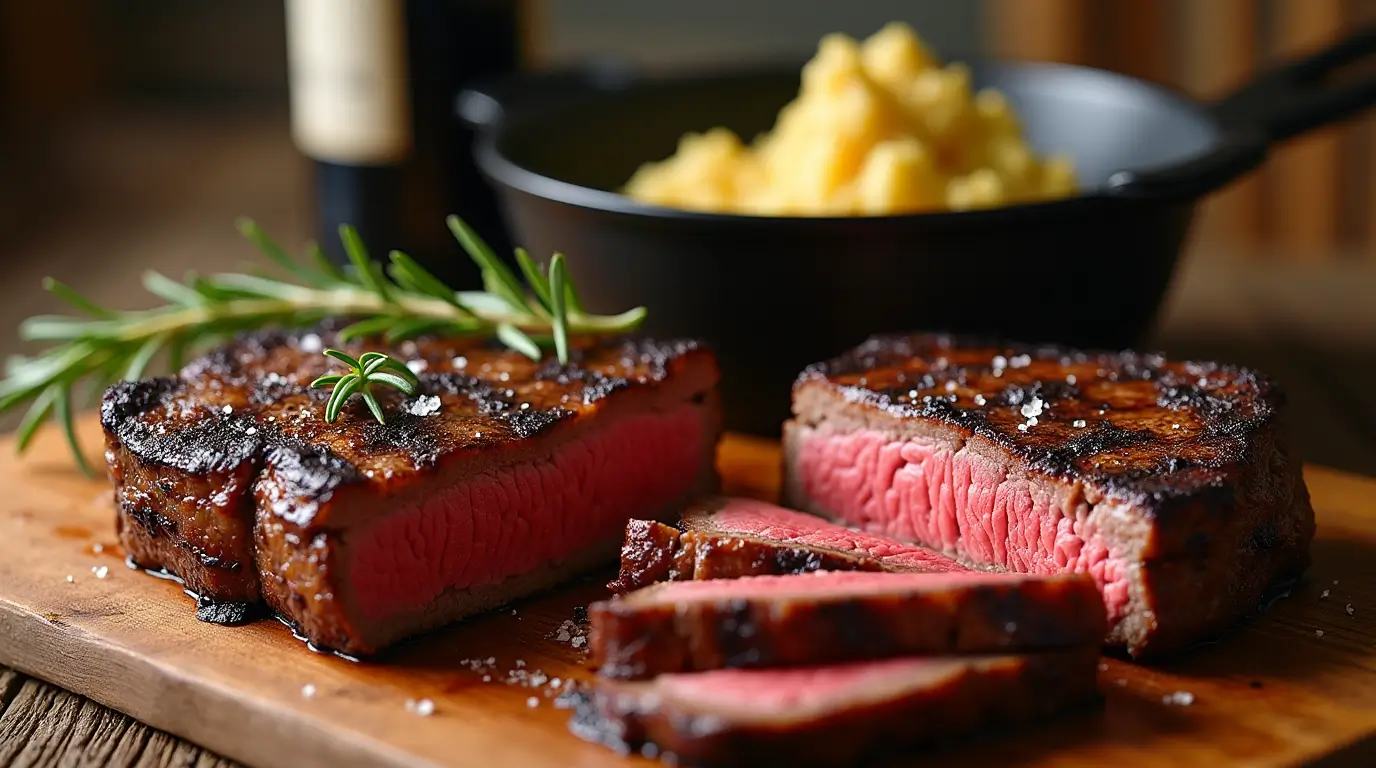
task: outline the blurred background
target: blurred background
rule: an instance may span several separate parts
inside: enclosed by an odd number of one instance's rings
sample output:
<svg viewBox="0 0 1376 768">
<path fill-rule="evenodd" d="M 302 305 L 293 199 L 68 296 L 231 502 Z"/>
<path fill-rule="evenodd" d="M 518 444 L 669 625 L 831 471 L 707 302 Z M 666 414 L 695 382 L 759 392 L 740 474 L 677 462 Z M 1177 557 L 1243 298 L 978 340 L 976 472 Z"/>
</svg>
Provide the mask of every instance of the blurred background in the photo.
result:
<svg viewBox="0 0 1376 768">
<path fill-rule="evenodd" d="M 50 273 L 115 305 L 132 307 L 150 302 L 137 283 L 144 267 L 176 274 L 236 267 L 253 255 L 231 226 L 236 215 L 252 216 L 283 243 L 298 244 L 313 234 L 313 166 L 293 142 L 290 130 L 286 17 L 282 0 L 0 0 L 0 255 L 8 269 L 0 286 L 0 326 L 9 328 L 26 316 L 54 308 L 37 283 Z M 944 56 L 993 55 L 1088 64 L 1142 77 L 1205 100 L 1223 94 L 1269 64 L 1332 40 L 1358 24 L 1376 22 L 1376 0 L 984 0 L 975 3 L 940 0 L 661 0 L 527 0 L 513 4 L 521 67 L 537 69 L 576 63 L 592 55 L 617 54 L 653 71 L 720 66 L 760 59 L 805 59 L 828 31 L 866 36 L 892 20 L 906 21 Z M 1209 201 L 1163 316 L 1154 345 L 1171 353 L 1214 357 L 1261 366 L 1283 379 L 1299 412 L 1296 429 L 1306 454 L 1327 464 L 1376 475 L 1376 399 L 1368 396 L 1376 365 L 1376 119 L 1364 118 L 1295 142 L 1277 152 L 1264 169 Z M 0 355 L 19 348 L 10 333 L 0 337 Z"/>
</svg>

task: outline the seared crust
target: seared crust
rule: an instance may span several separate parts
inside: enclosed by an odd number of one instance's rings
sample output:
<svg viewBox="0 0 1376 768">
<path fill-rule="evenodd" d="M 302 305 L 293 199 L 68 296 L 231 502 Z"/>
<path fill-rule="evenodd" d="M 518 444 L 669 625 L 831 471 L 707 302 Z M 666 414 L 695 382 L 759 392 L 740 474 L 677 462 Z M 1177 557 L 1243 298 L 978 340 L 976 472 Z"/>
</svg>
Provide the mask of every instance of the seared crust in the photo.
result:
<svg viewBox="0 0 1376 768">
<path fill-rule="evenodd" d="M 628 522 L 622 547 L 619 576 L 607 586 L 614 593 L 626 593 L 663 581 L 683 581 L 738 578 L 748 576 L 797 574 L 819 571 L 852 570 L 879 571 L 886 567 L 875 558 L 814 545 L 798 545 L 713 529 L 709 512 L 695 507 L 684 513 L 678 528 L 651 520 L 633 520 Z"/>
<path fill-rule="evenodd" d="M 1256 456 L 1256 435 L 1275 426 L 1284 403 L 1283 393 L 1268 377 L 1250 369 L 1207 362 L 1171 361 L 1159 355 L 1132 352 L 1086 352 L 1055 346 L 1037 346 L 937 334 L 875 337 L 835 359 L 808 367 L 795 383 L 795 395 L 820 384 L 848 403 L 863 406 L 896 420 L 920 419 L 939 422 L 989 440 L 1039 473 L 1083 482 L 1088 492 L 1137 504 L 1169 527 L 1231 503 L 1238 490 L 1233 473 Z M 1023 411 L 1036 398 L 1041 404 L 1032 425 Z"/>
<path fill-rule="evenodd" d="M 591 690 L 580 689 L 571 697 L 575 712 L 569 726 L 578 736 L 628 753 L 650 743 L 687 765 L 852 765 L 919 747 L 952 742 L 984 728 L 1020 726 L 1101 702 L 1096 679 L 1099 655 L 1092 649 L 1016 656 L 977 657 L 936 683 L 918 679 L 874 701 L 840 701 L 820 712 L 794 716 L 763 713 L 751 718 L 712 710 L 662 694 L 657 682 L 626 682 L 602 679 Z"/>
<path fill-rule="evenodd" d="M 692 341 L 575 340 L 571 364 L 531 360 L 513 351 L 475 340 L 421 340 L 390 347 L 379 342 L 339 342 L 332 324 L 297 333 L 260 333 L 243 336 L 186 366 L 177 376 L 117 384 L 105 394 L 101 411 L 121 541 L 137 565 L 174 574 L 207 603 L 256 603 L 267 593 L 271 607 L 321 644 L 350 652 L 375 651 L 376 642 L 360 647 L 346 617 L 328 607 L 340 571 L 338 534 L 375 508 L 434 491 L 434 480 L 449 467 L 494 467 L 528 458 L 615 415 L 691 402 L 703 420 L 704 451 L 710 451 L 720 430 L 714 391 L 716 368 L 711 352 Z M 377 423 L 356 397 L 331 425 L 322 420 L 327 390 L 309 390 L 309 382 L 337 366 L 320 352 L 329 346 L 357 355 L 366 350 L 388 351 L 419 370 L 420 390 L 411 398 L 387 387 L 375 390 L 387 413 L 386 425 Z M 604 560 L 615 544 L 606 541 L 587 557 L 551 564 L 544 581 L 494 584 L 444 601 L 470 614 Z M 692 490 L 710 493 L 717 483 L 709 458 Z M 389 631 L 369 640 L 391 640 Z M 442 621 L 435 615 L 416 624 Z"/>
<path fill-rule="evenodd" d="M 1104 606 L 1094 580 L 1083 574 L 1043 577 L 997 577 L 997 581 L 963 582 L 960 574 L 934 574 L 925 585 L 894 574 L 904 584 L 858 595 L 829 592 L 822 575 L 804 575 L 785 593 L 691 598 L 673 591 L 675 584 L 663 583 L 590 606 L 589 665 L 608 678 L 642 679 L 659 674 L 738 668 L 816 666 L 911 655 L 1017 652 L 1090 646 L 1100 642 L 1108 628 Z M 804 592 L 814 578 L 818 584 Z"/>
<path fill-rule="evenodd" d="M 1141 658 L 1166 654 L 1221 633 L 1254 610 L 1275 589 L 1299 577 L 1307 569 L 1315 522 L 1299 460 L 1289 445 L 1281 418 L 1285 399 L 1276 384 L 1252 370 L 1209 363 L 1179 362 L 1136 353 L 1094 353 L 930 335 L 874 338 L 849 353 L 803 372 L 794 387 L 795 419 L 785 425 L 785 503 L 831 519 L 833 511 L 809 496 L 795 462 L 801 443 L 815 432 L 837 434 L 876 429 L 895 440 L 933 441 L 976 453 L 1012 476 L 1038 476 L 1067 516 L 1098 534 L 1113 553 L 1131 563 L 1128 613 L 1112 626 L 1107 640 Z"/>
</svg>

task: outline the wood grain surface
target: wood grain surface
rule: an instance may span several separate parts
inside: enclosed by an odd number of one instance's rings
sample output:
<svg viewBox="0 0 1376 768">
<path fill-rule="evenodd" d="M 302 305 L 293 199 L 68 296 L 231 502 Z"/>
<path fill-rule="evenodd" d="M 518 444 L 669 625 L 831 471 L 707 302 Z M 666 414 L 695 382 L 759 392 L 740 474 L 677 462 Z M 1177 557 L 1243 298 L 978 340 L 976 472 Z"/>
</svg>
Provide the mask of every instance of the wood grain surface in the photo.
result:
<svg viewBox="0 0 1376 768">
<path fill-rule="evenodd" d="M 584 678 L 583 651 L 556 635 L 577 607 L 603 595 L 603 574 L 405 645 L 381 662 L 358 664 L 312 653 L 274 621 L 233 629 L 199 623 L 177 586 L 126 568 L 114 542 L 108 487 L 75 474 L 57 436 L 44 434 L 28 458 L 0 465 L 7 492 L 0 501 L 0 662 L 88 697 L 233 759 L 258 766 L 369 765 L 615 766 L 642 763 L 578 741 L 565 730 L 567 711 L 556 708 L 550 687 L 506 683 L 510 676 Z M 1153 669 L 1106 657 L 1101 677 L 1107 706 L 1023 732 L 991 736 L 980 744 L 925 758 L 927 763 L 1054 765 L 1296 764 L 1334 753 L 1376 734 L 1376 481 L 1315 467 L 1307 475 L 1321 520 L 1310 577 L 1262 615 L 1220 641 Z M 0 679 L 0 704 L 26 697 L 54 696 L 41 723 L 0 715 L 0 765 L 24 751 L 26 742 L 84 744 L 76 753 L 133 762 L 112 752 L 139 744 L 138 764 L 212 764 L 216 759 L 111 713 L 101 719 L 76 716 L 90 702 L 7 672 Z M 730 437 L 723 445 L 721 460 L 729 491 L 769 498 L 778 484 L 778 448 L 769 442 Z M 1191 706 L 1167 705 L 1162 698 L 1181 690 L 1195 696 Z M 408 699 L 434 702 L 429 717 L 407 710 Z M 461 660 L 490 658 L 493 668 L 473 672 Z M 130 728 L 148 731 L 140 741 L 117 737 Z M 66 727 L 66 740 L 33 737 Z M 93 423 L 84 430 L 95 446 Z"/>
</svg>

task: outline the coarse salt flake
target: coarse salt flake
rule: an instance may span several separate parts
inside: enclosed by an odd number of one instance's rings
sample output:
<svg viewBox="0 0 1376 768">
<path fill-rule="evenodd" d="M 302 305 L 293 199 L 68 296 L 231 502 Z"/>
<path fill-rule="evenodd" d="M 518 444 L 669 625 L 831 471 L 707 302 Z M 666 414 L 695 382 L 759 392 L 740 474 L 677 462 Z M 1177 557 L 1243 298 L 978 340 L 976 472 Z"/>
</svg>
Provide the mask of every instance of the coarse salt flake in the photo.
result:
<svg viewBox="0 0 1376 768">
<path fill-rule="evenodd" d="M 108 573 L 108 567 L 104 566 L 97 566 L 90 569 L 97 579 L 105 579 Z"/>
<path fill-rule="evenodd" d="M 73 575 L 69 574 L 68 574 L 64 580 L 68 583 L 74 583 L 75 580 Z"/>
<path fill-rule="evenodd" d="M 1320 594 L 1320 599 L 1328 598 L 1330 594 L 1330 590 L 1326 589 Z"/>
<path fill-rule="evenodd" d="M 227 404 L 223 406 L 222 411 L 225 414 L 232 414 L 233 410 L 231 405 Z"/>
<path fill-rule="evenodd" d="M 423 417 L 433 414 L 439 411 L 441 407 L 441 402 L 438 396 L 432 395 L 423 395 L 408 403 L 404 408 L 410 414 Z"/>
<path fill-rule="evenodd" d="M 1077 419 L 1072 422 L 1072 426 L 1076 428 L 1085 428 L 1087 425 L 1087 421 L 1083 419 Z"/>
<path fill-rule="evenodd" d="M 539 703 L 538 697 L 532 696 L 527 699 L 526 703 L 529 708 L 534 708 L 538 707 Z"/>
<path fill-rule="evenodd" d="M 423 359 L 414 359 L 406 362 L 406 366 L 412 373 L 417 374 L 425 372 L 428 368 L 428 362 Z"/>
<path fill-rule="evenodd" d="M 1353 606 L 1350 603 L 1345 606 L 1346 613 L 1350 616 L 1354 615 L 1355 611 Z"/>
<path fill-rule="evenodd" d="M 317 689 L 313 684 L 305 684 L 301 690 L 301 695 L 305 698 L 312 698 L 316 695 Z"/>
<path fill-rule="evenodd" d="M 1324 630 L 1320 629 L 1316 629 L 1315 632 L 1315 636 L 1319 638 L 1323 637 L 1324 633 Z"/>
<path fill-rule="evenodd" d="M 310 353 L 319 352 L 323 349 L 323 345 L 322 340 L 318 334 L 311 333 L 302 336 L 299 342 L 299 347 L 302 351 Z"/>
<path fill-rule="evenodd" d="M 1195 698 L 1192 693 L 1184 691 L 1177 691 L 1163 697 L 1162 702 L 1168 705 L 1189 706 L 1194 703 Z"/>
<path fill-rule="evenodd" d="M 252 427 L 248 427 L 245 431 L 245 435 L 253 435 L 257 432 L 256 428 Z"/>
</svg>

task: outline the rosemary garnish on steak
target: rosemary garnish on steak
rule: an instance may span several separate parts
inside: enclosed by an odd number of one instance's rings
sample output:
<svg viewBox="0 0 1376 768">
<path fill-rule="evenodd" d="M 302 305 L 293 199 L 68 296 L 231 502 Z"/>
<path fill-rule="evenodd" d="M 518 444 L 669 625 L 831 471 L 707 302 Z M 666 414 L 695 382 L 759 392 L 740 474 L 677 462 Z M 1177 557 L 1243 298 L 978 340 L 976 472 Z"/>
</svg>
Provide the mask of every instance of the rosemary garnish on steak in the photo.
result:
<svg viewBox="0 0 1376 768">
<path fill-rule="evenodd" d="M 403 363 L 383 353 L 367 352 L 356 359 L 346 353 L 333 349 L 325 349 L 324 354 L 345 363 L 351 370 L 344 374 L 330 374 L 319 377 L 310 384 L 311 388 L 334 386 L 326 406 L 324 419 L 327 423 L 335 420 L 342 406 L 353 394 L 358 393 L 379 423 L 386 423 L 380 403 L 370 389 L 373 384 L 389 385 L 408 395 L 414 395 L 418 381 L 414 373 Z"/>
<path fill-rule="evenodd" d="M 354 228 L 341 225 L 340 236 L 350 262 L 342 269 L 330 262 L 318 246 L 308 245 L 309 259 L 292 258 L 251 220 L 239 220 L 239 231 L 285 274 L 281 277 L 236 273 L 201 276 L 190 274 L 181 283 L 151 270 L 144 275 L 143 287 L 167 303 L 148 310 L 120 311 L 101 307 L 59 281 L 45 278 L 44 287 L 79 311 L 81 316 L 35 316 L 20 324 L 22 339 L 54 344 L 36 356 L 10 358 L 0 387 L 0 416 L 26 402 L 31 404 L 17 431 L 16 449 L 24 451 L 39 426 L 51 416 L 60 423 L 80 467 L 90 475 L 72 426 L 72 392 L 78 383 L 86 380 L 97 395 L 116 380 L 141 378 L 154 358 L 164 352 L 170 369 L 179 369 L 188 354 L 222 342 L 239 332 L 269 327 L 302 327 L 330 317 L 358 318 L 340 332 L 340 340 L 377 336 L 389 344 L 427 334 L 454 336 L 487 335 L 536 360 L 542 356 L 542 347 L 553 347 L 560 362 L 568 363 L 569 335 L 621 334 L 638 328 L 646 312 L 642 306 L 614 316 L 585 313 L 567 274 L 563 255 L 554 253 L 545 274 L 523 249 L 515 253 L 524 284 L 474 231 L 455 215 L 446 224 L 482 273 L 483 291 L 454 291 L 404 253 L 392 251 L 385 266 L 371 257 Z"/>
</svg>

